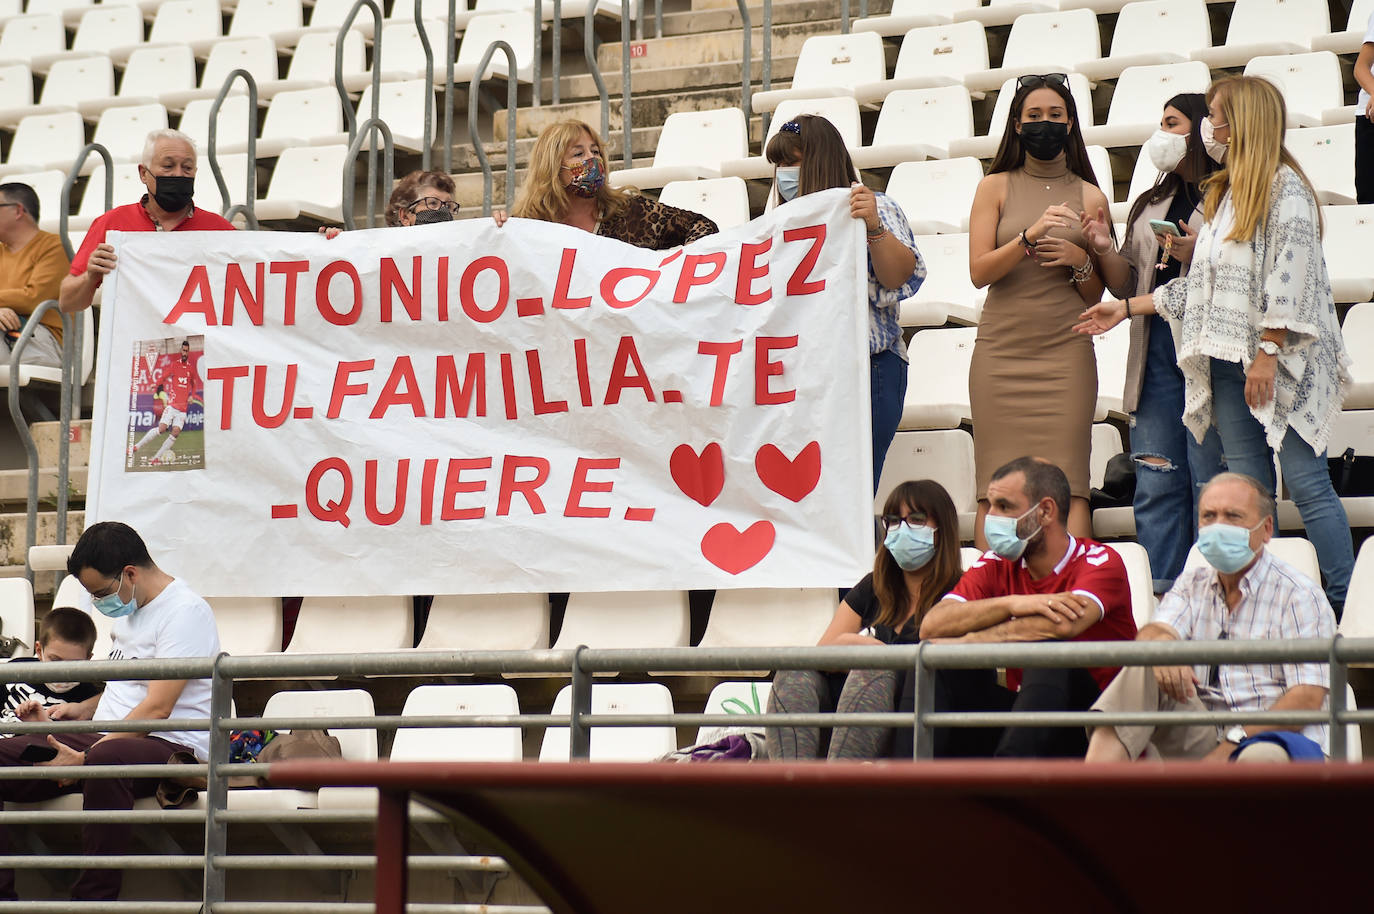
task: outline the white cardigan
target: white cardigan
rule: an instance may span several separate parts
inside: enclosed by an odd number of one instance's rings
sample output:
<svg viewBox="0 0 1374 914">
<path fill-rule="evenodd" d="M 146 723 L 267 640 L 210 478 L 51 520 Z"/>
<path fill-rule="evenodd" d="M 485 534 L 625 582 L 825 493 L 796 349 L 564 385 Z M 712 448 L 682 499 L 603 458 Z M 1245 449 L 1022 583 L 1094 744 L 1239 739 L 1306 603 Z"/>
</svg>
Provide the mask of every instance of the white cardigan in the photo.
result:
<svg viewBox="0 0 1374 914">
<path fill-rule="evenodd" d="M 1250 411 L 1264 427 L 1270 447 L 1279 452 L 1286 431 L 1290 427 L 1319 454 L 1325 450 L 1333 422 L 1351 382 L 1350 359 L 1343 343 L 1319 235 L 1318 206 L 1310 190 L 1293 169 L 1283 164 L 1275 176 L 1268 215 L 1254 238 L 1243 243 L 1218 239 L 1210 222 L 1200 229 L 1189 274 L 1157 288 L 1152 296 L 1157 310 L 1174 325 L 1180 367 L 1185 379 L 1184 423 L 1199 442 L 1213 421 L 1209 359 L 1216 358 L 1249 367 L 1264 329 L 1287 329 L 1290 341 L 1279 353 L 1273 400 Z M 1219 233 L 1229 232 L 1229 225 L 1217 227 Z"/>
</svg>

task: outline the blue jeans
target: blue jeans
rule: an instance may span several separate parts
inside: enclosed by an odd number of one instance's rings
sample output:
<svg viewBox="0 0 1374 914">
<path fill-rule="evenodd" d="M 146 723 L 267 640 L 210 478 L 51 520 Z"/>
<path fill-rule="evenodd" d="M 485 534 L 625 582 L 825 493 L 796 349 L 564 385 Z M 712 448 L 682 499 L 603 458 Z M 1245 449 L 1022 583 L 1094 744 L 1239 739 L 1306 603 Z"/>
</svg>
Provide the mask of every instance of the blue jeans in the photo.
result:
<svg viewBox="0 0 1374 914">
<path fill-rule="evenodd" d="M 873 475 L 872 482 L 875 496 L 887 451 L 894 437 L 901 418 L 908 381 L 908 363 L 892 349 L 871 355 L 870 366 L 871 422 Z"/>
<path fill-rule="evenodd" d="M 1182 423 L 1184 403 L 1184 380 L 1177 363 L 1172 334 L 1165 318 L 1152 316 L 1144 366 L 1140 400 L 1132 417 L 1131 442 L 1136 478 L 1134 508 L 1137 541 L 1147 550 L 1153 575 L 1153 592 L 1166 593 L 1182 570 L 1196 533 L 1197 499 L 1203 483 L 1224 469 L 1217 430 L 1211 428 L 1200 445 Z M 1145 457 L 1163 458 L 1163 465 L 1146 462 Z"/>
<path fill-rule="evenodd" d="M 1344 509 L 1331 484 L 1325 450 L 1320 455 L 1290 427 L 1286 432 L 1278 458 L 1284 479 L 1300 512 L 1308 537 L 1316 551 L 1328 598 L 1338 611 L 1343 606 L 1354 562 L 1351 531 Z M 1211 380 L 1214 416 L 1229 470 L 1250 475 L 1274 491 L 1276 486 L 1272 452 L 1266 441 L 1264 428 L 1251 414 L 1244 400 L 1245 372 L 1239 363 L 1211 359 Z"/>
</svg>

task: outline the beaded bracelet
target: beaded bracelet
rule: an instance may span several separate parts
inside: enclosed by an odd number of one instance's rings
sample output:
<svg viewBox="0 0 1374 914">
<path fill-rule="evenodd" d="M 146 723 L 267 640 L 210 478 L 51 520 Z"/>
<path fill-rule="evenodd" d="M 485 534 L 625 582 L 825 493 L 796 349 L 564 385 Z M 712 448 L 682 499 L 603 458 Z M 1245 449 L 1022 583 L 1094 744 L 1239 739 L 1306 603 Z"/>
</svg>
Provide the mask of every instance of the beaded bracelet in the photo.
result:
<svg viewBox="0 0 1374 914">
<path fill-rule="evenodd" d="M 1092 258 L 1090 256 L 1081 268 L 1075 267 L 1070 268 L 1071 272 L 1070 281 L 1075 284 L 1080 284 L 1088 279 L 1092 274 L 1094 270 Z"/>
</svg>

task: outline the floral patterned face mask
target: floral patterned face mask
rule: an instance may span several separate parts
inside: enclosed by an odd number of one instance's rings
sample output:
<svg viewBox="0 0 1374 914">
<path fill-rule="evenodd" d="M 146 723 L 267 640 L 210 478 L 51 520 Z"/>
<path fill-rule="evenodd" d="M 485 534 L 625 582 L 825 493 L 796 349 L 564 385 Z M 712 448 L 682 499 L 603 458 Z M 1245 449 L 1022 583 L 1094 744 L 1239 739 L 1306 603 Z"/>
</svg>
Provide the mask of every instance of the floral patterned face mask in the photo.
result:
<svg viewBox="0 0 1374 914">
<path fill-rule="evenodd" d="M 599 156 L 590 156 L 577 166 L 563 166 L 573 172 L 572 180 L 565 186 L 569 192 L 579 197 L 586 198 L 594 198 L 605 183 L 606 177 L 604 167 Z"/>
</svg>

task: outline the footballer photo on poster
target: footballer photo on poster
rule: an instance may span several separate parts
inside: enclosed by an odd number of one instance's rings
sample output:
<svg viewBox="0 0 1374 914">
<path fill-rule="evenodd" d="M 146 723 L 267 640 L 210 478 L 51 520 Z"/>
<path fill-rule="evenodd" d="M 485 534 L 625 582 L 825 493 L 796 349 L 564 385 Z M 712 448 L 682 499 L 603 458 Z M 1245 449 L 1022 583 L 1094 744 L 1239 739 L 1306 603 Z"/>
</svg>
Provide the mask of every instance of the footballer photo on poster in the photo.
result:
<svg viewBox="0 0 1374 914">
<path fill-rule="evenodd" d="M 205 465 L 204 438 L 204 386 L 199 366 L 204 353 L 204 335 L 193 335 L 135 342 L 132 360 L 125 470 L 129 472 L 153 472 L 203 469 Z"/>
</svg>

